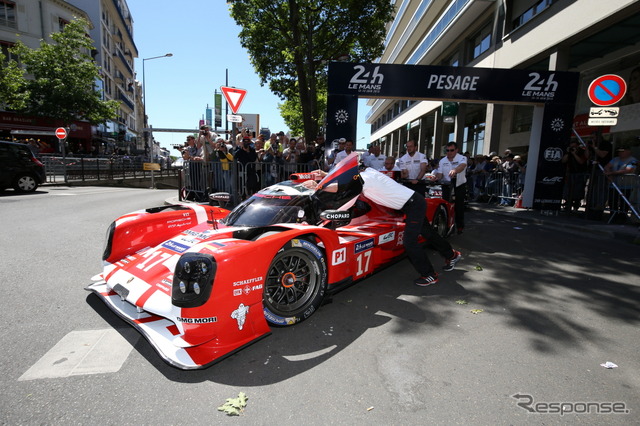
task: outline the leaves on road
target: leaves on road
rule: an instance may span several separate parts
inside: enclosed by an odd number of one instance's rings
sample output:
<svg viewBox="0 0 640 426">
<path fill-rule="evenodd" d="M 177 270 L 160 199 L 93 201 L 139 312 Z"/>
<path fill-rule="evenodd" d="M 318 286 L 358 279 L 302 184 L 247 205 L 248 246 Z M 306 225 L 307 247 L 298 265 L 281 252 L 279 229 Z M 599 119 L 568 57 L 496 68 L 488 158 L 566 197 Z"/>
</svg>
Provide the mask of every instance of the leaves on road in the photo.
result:
<svg viewBox="0 0 640 426">
<path fill-rule="evenodd" d="M 228 416 L 238 416 L 244 411 L 244 407 L 246 406 L 248 398 L 244 392 L 240 392 L 238 395 L 238 398 L 227 398 L 225 404 L 217 408 L 219 409 L 217 410 L 225 412 Z"/>
<path fill-rule="evenodd" d="M 456 300 L 456 304 L 463 305 L 467 304 L 469 303 L 465 300 L 459 299 L 461 300 Z"/>
<path fill-rule="evenodd" d="M 470 312 L 473 314 L 478 314 L 483 312 L 483 309 L 472 309 Z"/>
<path fill-rule="evenodd" d="M 483 270 L 482 265 L 481 267 L 478 263 L 475 267 L 476 272 L 477 271 L 481 271 Z"/>
</svg>

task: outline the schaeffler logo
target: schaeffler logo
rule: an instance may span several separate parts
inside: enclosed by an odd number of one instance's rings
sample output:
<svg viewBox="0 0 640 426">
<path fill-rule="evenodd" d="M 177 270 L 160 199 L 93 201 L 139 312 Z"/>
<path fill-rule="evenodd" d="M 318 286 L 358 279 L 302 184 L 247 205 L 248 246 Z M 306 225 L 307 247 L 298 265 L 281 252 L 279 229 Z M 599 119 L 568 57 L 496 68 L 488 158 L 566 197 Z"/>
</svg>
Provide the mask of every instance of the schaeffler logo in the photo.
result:
<svg viewBox="0 0 640 426">
<path fill-rule="evenodd" d="M 357 65 L 353 67 L 356 72 L 350 81 L 348 88 L 351 89 L 356 90 L 362 93 L 379 93 L 382 87 L 382 83 L 384 79 L 384 75 L 379 72 L 379 66 L 374 67 L 373 72 L 368 72 L 363 65 Z"/>
<path fill-rule="evenodd" d="M 339 124 L 343 124 L 347 122 L 349 118 L 349 114 L 345 110 L 341 109 L 342 110 L 338 110 L 335 115 L 336 122 Z"/>
<path fill-rule="evenodd" d="M 551 121 L 551 129 L 555 132 L 560 132 L 564 127 L 564 121 L 561 119 L 557 118 Z"/>
<path fill-rule="evenodd" d="M 544 158 L 546 161 L 555 162 L 561 161 L 563 154 L 563 152 L 561 148 L 555 147 L 551 147 L 544 150 Z"/>
</svg>

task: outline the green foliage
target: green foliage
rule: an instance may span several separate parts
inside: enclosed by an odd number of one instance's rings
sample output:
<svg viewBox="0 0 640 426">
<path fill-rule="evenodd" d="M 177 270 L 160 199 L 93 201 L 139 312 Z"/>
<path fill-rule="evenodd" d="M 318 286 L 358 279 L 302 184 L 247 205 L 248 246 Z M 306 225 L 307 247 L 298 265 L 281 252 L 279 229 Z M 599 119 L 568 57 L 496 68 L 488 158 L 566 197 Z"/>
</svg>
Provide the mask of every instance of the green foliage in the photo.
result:
<svg viewBox="0 0 640 426">
<path fill-rule="evenodd" d="M 225 404 L 221 405 L 223 406 L 218 407 L 218 411 L 222 411 L 231 416 L 235 416 L 239 415 L 243 412 L 244 408 L 247 404 L 248 399 L 245 393 L 241 392 L 238 394 L 238 398 L 227 398 Z"/>
<path fill-rule="evenodd" d="M 460 300 L 456 300 L 456 303 L 460 305 L 468 304 L 469 303 L 465 300 L 461 299 Z"/>
<path fill-rule="evenodd" d="M 62 32 L 52 34 L 53 43 L 41 42 L 39 49 L 31 49 L 19 41 L 11 51 L 17 54 L 24 68 L 20 76 L 15 99 L 2 97 L 8 107 L 19 112 L 59 119 L 67 123 L 81 118 L 95 124 L 116 117 L 119 101 L 104 101 L 96 90 L 96 82 L 99 77 L 99 67 L 93 60 L 89 53 L 93 47 L 92 41 L 86 34 L 87 20 L 77 19 L 66 25 Z M 14 68 L 19 66 L 11 61 L 9 66 Z M 25 74 L 31 77 L 26 79 Z"/>
<path fill-rule="evenodd" d="M 28 94 L 24 89 L 25 80 L 22 77 L 23 72 L 15 61 L 5 62 L 5 57 L 0 51 L 0 105 L 4 105 L 8 107 L 19 108 L 23 108 L 26 104 L 26 99 Z"/>
<path fill-rule="evenodd" d="M 295 95 L 291 98 L 286 100 L 277 106 L 285 123 L 293 135 L 304 135 L 304 121 L 302 115 L 302 111 L 300 107 L 300 103 L 299 96 Z M 318 111 L 319 117 L 313 117 L 312 119 L 320 125 L 324 120 L 324 112 L 326 111 L 327 97 L 326 91 L 318 94 Z"/>
<path fill-rule="evenodd" d="M 242 29 L 239 35 L 242 46 L 249 51 L 252 63 L 263 84 L 267 84 L 274 93 L 283 99 L 295 101 L 297 96 L 298 105 L 286 105 L 285 110 L 296 108 L 300 110 L 306 139 L 314 139 L 323 123 L 323 111 L 319 102 L 320 94 L 326 94 L 328 63 L 346 55 L 354 62 L 369 62 L 380 56 L 384 49 L 385 24 L 393 18 L 394 5 L 387 0 L 228 0 L 231 16 Z"/>
</svg>

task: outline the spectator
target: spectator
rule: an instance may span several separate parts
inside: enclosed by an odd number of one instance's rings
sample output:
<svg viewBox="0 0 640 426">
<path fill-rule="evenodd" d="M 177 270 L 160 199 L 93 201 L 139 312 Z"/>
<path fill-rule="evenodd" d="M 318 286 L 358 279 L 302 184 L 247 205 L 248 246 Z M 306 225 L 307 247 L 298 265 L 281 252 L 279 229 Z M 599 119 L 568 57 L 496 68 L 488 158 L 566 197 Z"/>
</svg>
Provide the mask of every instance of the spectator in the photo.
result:
<svg viewBox="0 0 640 426">
<path fill-rule="evenodd" d="M 338 153 L 335 158 L 335 162 L 336 164 L 353 152 L 354 144 L 352 140 L 345 140 L 344 149 L 344 150 Z"/>
<path fill-rule="evenodd" d="M 238 173 L 240 180 L 240 188 L 244 179 L 243 195 L 249 196 L 259 190 L 258 181 L 255 168 L 256 162 L 258 158 L 255 150 L 251 145 L 251 139 L 247 137 L 242 140 L 242 147 L 235 152 L 234 159 L 239 166 L 238 169 Z"/>
<path fill-rule="evenodd" d="M 398 161 L 398 165 L 401 170 L 402 178 L 409 181 L 404 184 L 409 188 L 425 196 L 426 186 L 419 184 L 428 170 L 428 160 L 426 155 L 417 151 L 417 144 L 413 139 L 406 142 L 406 154 L 401 157 Z"/>
<path fill-rule="evenodd" d="M 336 160 L 336 156 L 345 149 L 346 142 L 346 138 L 339 138 L 338 141 L 337 147 L 333 149 L 333 150 L 327 158 L 327 163 L 329 168 L 331 168 L 336 164 L 337 164 Z"/>
<path fill-rule="evenodd" d="M 588 176 L 588 155 L 586 149 L 583 145 L 579 144 L 577 140 L 572 140 L 567 150 L 563 156 L 561 162 L 566 165 L 565 184 L 564 188 L 565 208 L 569 214 L 572 210 L 577 211 L 581 205 L 581 201 L 585 195 L 585 187 Z"/>
<path fill-rule="evenodd" d="M 515 155 L 510 152 L 504 157 L 501 167 L 503 172 L 503 186 L 502 197 L 499 205 L 504 206 L 510 206 L 514 204 L 513 195 L 513 191 L 515 175 L 518 168 L 514 160 Z"/>
<path fill-rule="evenodd" d="M 442 195 L 445 200 L 451 201 L 451 194 L 453 193 L 455 197 L 455 221 L 458 235 L 462 233 L 465 225 L 464 216 L 466 185 L 466 165 L 467 167 L 466 157 L 458 153 L 458 148 L 456 142 L 449 142 L 446 146 L 446 154 L 439 162 L 438 168 L 435 172 L 436 176 L 443 183 L 442 190 Z"/>
<path fill-rule="evenodd" d="M 221 164 L 220 168 L 221 174 L 220 179 L 219 179 L 221 188 L 218 189 L 227 192 L 232 192 L 232 184 L 230 163 L 234 161 L 233 155 L 229 152 L 228 148 L 227 143 L 222 137 L 218 137 L 214 146 L 218 160 Z"/>
<path fill-rule="evenodd" d="M 294 137 L 288 140 L 288 146 L 283 151 L 282 156 L 284 163 L 284 169 L 287 180 L 289 175 L 296 172 L 296 167 L 298 160 L 299 153 L 296 147 L 297 145 L 297 141 Z"/>
<path fill-rule="evenodd" d="M 385 158 L 385 159 L 383 167 L 378 170 L 383 171 L 401 171 L 399 167 L 397 166 L 395 157 L 393 156 L 389 156 Z"/>
<path fill-rule="evenodd" d="M 611 181 L 609 192 L 609 201 L 612 219 L 619 223 L 623 223 L 626 221 L 629 208 L 627 204 L 617 192 L 613 184 L 616 184 L 621 193 L 628 199 L 634 187 L 635 177 L 630 175 L 637 173 L 638 160 L 631 155 L 631 151 L 629 146 L 624 146 L 617 149 L 617 156 L 608 163 L 605 168 L 605 175 L 609 177 Z"/>
</svg>

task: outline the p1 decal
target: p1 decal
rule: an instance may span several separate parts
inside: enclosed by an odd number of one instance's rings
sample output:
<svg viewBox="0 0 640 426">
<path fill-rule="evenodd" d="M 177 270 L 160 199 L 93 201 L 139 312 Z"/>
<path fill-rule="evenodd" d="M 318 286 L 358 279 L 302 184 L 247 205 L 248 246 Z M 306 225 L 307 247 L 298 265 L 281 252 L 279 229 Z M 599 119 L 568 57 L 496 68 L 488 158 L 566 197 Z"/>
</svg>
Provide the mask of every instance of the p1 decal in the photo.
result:
<svg viewBox="0 0 640 426">
<path fill-rule="evenodd" d="M 346 262 L 346 247 L 344 247 L 334 251 L 332 257 L 332 266 L 335 266 Z"/>
</svg>

